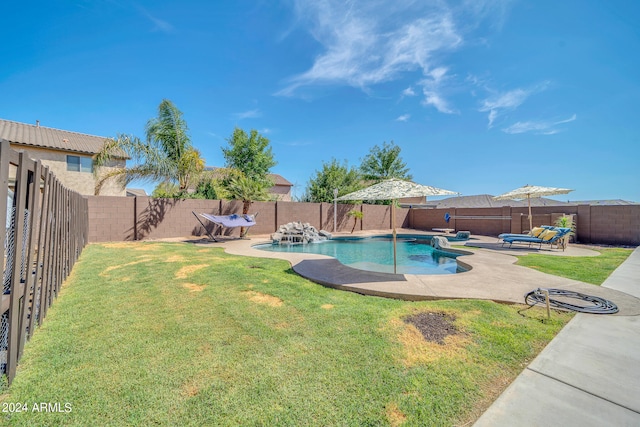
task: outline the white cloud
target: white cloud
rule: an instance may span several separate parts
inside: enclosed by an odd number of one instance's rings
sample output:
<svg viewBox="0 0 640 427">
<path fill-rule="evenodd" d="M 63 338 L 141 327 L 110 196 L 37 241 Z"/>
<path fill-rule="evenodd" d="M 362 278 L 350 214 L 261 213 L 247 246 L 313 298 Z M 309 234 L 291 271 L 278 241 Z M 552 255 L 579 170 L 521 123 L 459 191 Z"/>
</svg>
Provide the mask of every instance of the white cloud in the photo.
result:
<svg viewBox="0 0 640 427">
<path fill-rule="evenodd" d="M 289 79 L 285 88 L 280 91 L 279 95 L 292 96 L 301 87 L 320 84 L 348 85 L 361 88 L 398 78 L 401 73 L 419 70 L 426 76 L 431 69 L 440 69 L 432 57 L 436 53 L 451 51 L 459 46 L 463 39 L 456 27 L 451 10 L 442 4 L 425 4 L 421 2 L 399 1 L 392 3 L 380 1 L 297 0 L 295 4 L 301 21 L 321 46 L 321 50 L 310 69 Z M 408 96 L 414 90 L 410 88 L 403 93 Z"/>
<path fill-rule="evenodd" d="M 395 121 L 407 122 L 410 118 L 411 117 L 410 114 L 404 114 L 395 119 L 397 120 Z"/>
<path fill-rule="evenodd" d="M 553 135 L 561 131 L 555 127 L 558 125 L 568 123 L 576 120 L 577 118 L 576 114 L 573 114 L 570 118 L 553 122 L 554 121 L 533 121 L 517 122 L 506 128 L 502 129 L 503 132 L 510 134 L 517 134 L 531 132 L 544 135 Z"/>
<path fill-rule="evenodd" d="M 250 118 L 254 118 L 261 117 L 262 113 L 257 109 L 253 109 L 255 110 L 249 110 L 244 112 L 238 113 L 235 114 L 235 117 L 239 120 Z"/>
<path fill-rule="evenodd" d="M 533 87 L 525 89 L 521 88 L 514 89 L 506 92 L 496 94 L 492 97 L 488 98 L 483 101 L 479 111 L 484 112 L 489 112 L 488 117 L 488 127 L 491 128 L 495 120 L 503 110 L 514 110 L 526 101 L 527 98 L 533 94 L 545 90 L 548 86 L 550 82 L 543 82 Z"/>
<path fill-rule="evenodd" d="M 449 114 L 456 113 L 449 105 L 442 93 L 443 83 L 448 79 L 447 72 L 447 68 L 443 67 L 438 67 L 428 72 L 426 77 L 419 83 L 423 88 L 423 93 L 425 97 L 422 103 L 427 106 L 434 106 L 439 112 Z"/>
<path fill-rule="evenodd" d="M 423 101 L 423 105 L 430 105 L 436 108 L 439 112 L 451 114 L 456 112 L 450 108 L 446 100 L 438 94 L 432 91 L 424 90 L 425 99 Z"/>
<path fill-rule="evenodd" d="M 404 90 L 403 89 L 402 95 L 405 96 L 415 96 L 416 94 L 412 87 L 409 87 Z"/>
</svg>

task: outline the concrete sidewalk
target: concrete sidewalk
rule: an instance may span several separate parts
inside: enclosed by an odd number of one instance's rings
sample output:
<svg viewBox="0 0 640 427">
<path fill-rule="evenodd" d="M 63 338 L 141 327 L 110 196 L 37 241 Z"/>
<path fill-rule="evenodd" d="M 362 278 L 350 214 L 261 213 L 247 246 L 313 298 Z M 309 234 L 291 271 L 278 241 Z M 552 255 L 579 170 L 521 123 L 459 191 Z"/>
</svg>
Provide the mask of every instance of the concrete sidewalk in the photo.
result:
<svg viewBox="0 0 640 427">
<path fill-rule="evenodd" d="M 640 317 L 636 315 L 624 316 L 577 314 L 476 422 L 475 426 L 597 426 L 640 426 Z M 632 254 L 601 286 L 640 297 L 640 246 Z"/>
</svg>

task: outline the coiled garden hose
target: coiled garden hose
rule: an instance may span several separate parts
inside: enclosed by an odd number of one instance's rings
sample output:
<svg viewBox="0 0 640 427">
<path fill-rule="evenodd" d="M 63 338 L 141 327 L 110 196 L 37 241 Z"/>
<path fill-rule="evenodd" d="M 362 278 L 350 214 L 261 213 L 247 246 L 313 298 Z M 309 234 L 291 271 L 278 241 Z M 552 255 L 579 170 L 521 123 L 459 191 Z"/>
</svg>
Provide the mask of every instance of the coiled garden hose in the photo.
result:
<svg viewBox="0 0 640 427">
<path fill-rule="evenodd" d="M 613 314 L 619 311 L 617 305 L 610 301 L 599 297 L 560 289 L 544 288 L 549 294 L 549 304 L 554 307 L 567 310 L 585 313 L 598 314 Z M 546 304 L 546 298 L 545 294 L 542 290 L 543 288 L 538 288 L 526 294 L 525 295 L 525 303 L 531 307 L 537 304 Z M 577 305 L 551 298 L 551 296 L 557 296 L 567 298 L 573 298 L 590 303 L 592 305 Z"/>
</svg>

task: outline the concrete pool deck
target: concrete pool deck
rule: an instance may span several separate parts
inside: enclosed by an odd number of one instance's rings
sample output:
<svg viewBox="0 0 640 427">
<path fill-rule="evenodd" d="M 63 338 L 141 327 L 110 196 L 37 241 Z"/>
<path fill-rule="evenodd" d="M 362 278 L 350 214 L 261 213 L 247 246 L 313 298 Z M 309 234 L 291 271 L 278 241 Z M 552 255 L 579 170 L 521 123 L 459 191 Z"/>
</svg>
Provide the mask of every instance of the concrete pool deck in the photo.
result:
<svg viewBox="0 0 640 427">
<path fill-rule="evenodd" d="M 517 258 L 513 255 L 524 255 L 528 253 L 562 256 L 598 256 L 597 252 L 587 246 L 570 244 L 566 251 L 544 248 L 540 250 L 523 246 L 503 249 L 495 237 L 475 236 L 470 241 L 454 242 L 455 249 L 467 251 L 473 254 L 458 257 L 458 261 L 470 266 L 471 270 L 459 274 L 445 275 L 422 275 L 377 273 L 346 267 L 333 258 L 322 255 L 263 251 L 252 247 L 261 243 L 270 243 L 269 236 L 260 236 L 252 236 L 248 239 L 227 240 L 220 243 L 197 240 L 191 242 L 208 246 L 221 246 L 229 254 L 288 260 L 295 272 L 317 283 L 338 289 L 369 295 L 395 298 L 407 300 L 460 299 L 482 299 L 508 303 L 524 303 L 524 295 L 538 287 L 563 289 L 596 296 L 610 300 L 619 307 L 619 316 L 640 315 L 640 299 L 621 290 L 593 285 L 540 272 L 530 268 L 515 265 Z M 337 233 L 336 236 L 360 236 L 389 234 L 389 229 L 355 234 Z M 434 235 L 434 233 L 405 229 L 400 229 L 397 234 Z"/>
</svg>

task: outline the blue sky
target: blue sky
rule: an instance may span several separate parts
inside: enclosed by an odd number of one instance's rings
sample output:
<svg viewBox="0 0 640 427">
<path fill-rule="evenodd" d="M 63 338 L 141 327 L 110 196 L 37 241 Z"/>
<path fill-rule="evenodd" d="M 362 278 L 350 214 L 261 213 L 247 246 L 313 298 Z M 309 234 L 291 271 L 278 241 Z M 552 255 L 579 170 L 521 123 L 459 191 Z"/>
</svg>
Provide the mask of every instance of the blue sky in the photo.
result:
<svg viewBox="0 0 640 427">
<path fill-rule="evenodd" d="M 171 99 L 184 114 L 193 143 L 211 167 L 224 164 L 221 149 L 236 127 L 257 130 L 270 139 L 278 165 L 272 169 L 296 185 L 293 192 L 301 194 L 316 170 L 334 157 L 356 167 L 373 146 L 391 140 L 402 148 L 402 154 L 416 182 L 468 194 L 500 194 L 526 184 L 571 188 L 576 190 L 558 200 L 623 199 L 640 202 L 640 54 L 640 3 L 626 0 L 536 1 L 463 0 L 459 1 L 380 1 L 314 0 L 164 1 L 84 0 L 59 2 L 39 1 L 2 3 L 3 24 L 0 28 L 0 118 L 103 136 L 125 133 L 144 137 L 144 126 L 163 98 Z"/>
</svg>

